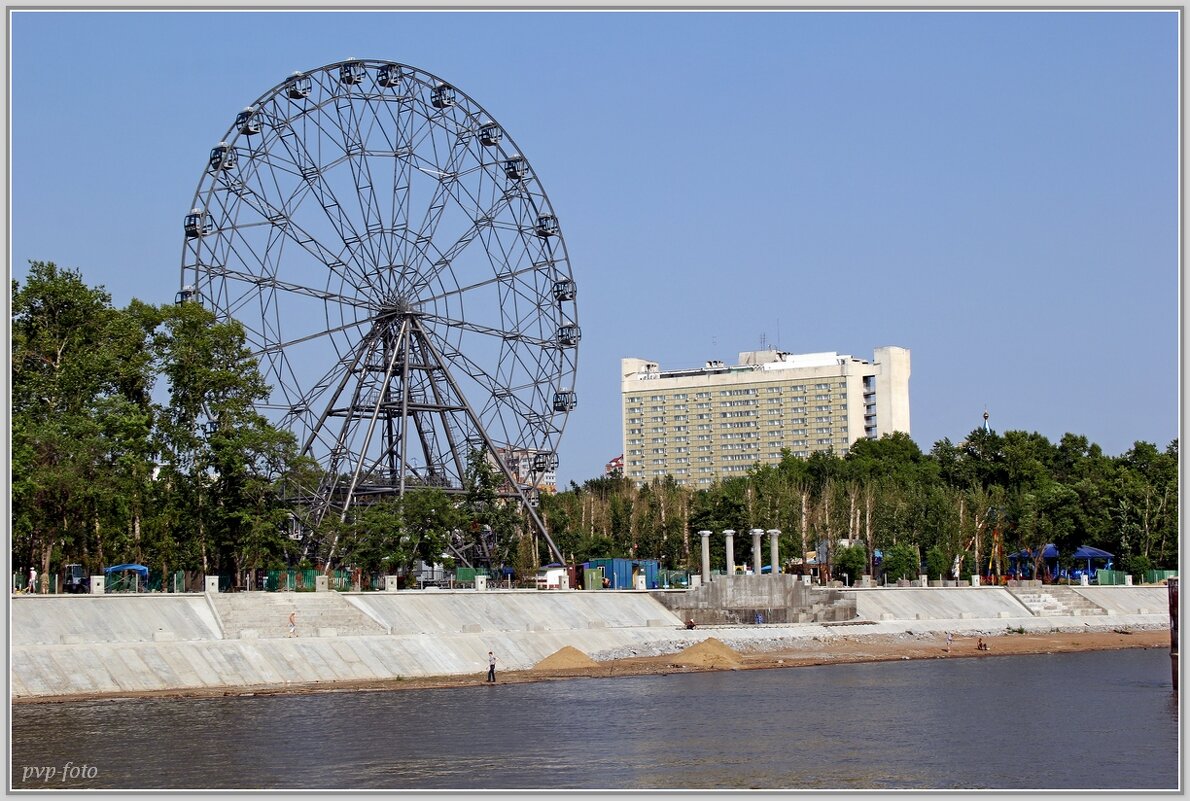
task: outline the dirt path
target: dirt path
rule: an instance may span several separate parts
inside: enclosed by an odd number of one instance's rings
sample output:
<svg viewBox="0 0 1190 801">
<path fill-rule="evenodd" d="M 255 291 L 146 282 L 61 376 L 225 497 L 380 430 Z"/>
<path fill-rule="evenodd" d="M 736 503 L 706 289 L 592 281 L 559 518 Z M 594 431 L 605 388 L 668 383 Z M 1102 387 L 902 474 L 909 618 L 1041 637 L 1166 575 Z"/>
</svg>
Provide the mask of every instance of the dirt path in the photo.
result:
<svg viewBox="0 0 1190 801">
<path fill-rule="evenodd" d="M 967 658 L 994 658 L 1007 655 L 1075 652 L 1135 648 L 1159 648 L 1169 652 L 1170 632 L 1158 630 L 1134 631 L 1119 630 L 1104 632 L 1054 632 L 1043 634 L 1005 634 L 983 638 L 989 650 L 977 650 L 978 636 L 955 636 L 948 653 L 945 634 L 843 636 L 820 640 L 808 640 L 790 648 L 762 653 L 738 653 L 713 637 L 676 654 L 651 657 L 635 657 L 591 664 L 586 655 L 574 648 L 563 649 L 530 670 L 498 671 L 497 685 L 571 679 L 670 674 L 718 670 L 761 669 L 914 659 Z M 379 690 L 398 690 L 464 687 L 485 684 L 486 669 L 471 675 L 407 678 L 370 682 L 346 682 L 224 689 L 186 690 L 13 699 L 13 703 L 54 703 L 117 697 L 211 697 Z"/>
</svg>

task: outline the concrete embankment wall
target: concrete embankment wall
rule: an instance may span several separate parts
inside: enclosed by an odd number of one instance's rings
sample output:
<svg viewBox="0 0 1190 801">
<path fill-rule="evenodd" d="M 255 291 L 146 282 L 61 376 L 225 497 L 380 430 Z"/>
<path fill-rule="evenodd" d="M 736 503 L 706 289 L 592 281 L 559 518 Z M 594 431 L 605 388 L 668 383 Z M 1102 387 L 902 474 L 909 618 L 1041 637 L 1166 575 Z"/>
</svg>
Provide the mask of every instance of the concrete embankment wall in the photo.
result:
<svg viewBox="0 0 1190 801">
<path fill-rule="evenodd" d="M 969 619 L 1031 618 L 1034 614 L 1007 589 L 992 587 L 914 588 L 896 588 L 853 589 L 858 617 L 864 620 L 878 621 L 885 620 Z"/>
<path fill-rule="evenodd" d="M 660 648 L 681 629 L 681 621 L 645 593 L 537 592 L 531 591 L 413 591 L 394 594 L 254 593 L 231 596 L 178 595 L 102 596 L 21 596 L 12 598 L 12 694 L 14 698 L 198 689 L 266 687 L 486 672 L 488 650 L 495 651 L 501 669 L 527 669 L 564 646 L 574 646 L 598 659 Z M 288 638 L 288 612 L 297 611 L 298 637 Z M 673 651 L 688 645 L 680 637 Z"/>
<path fill-rule="evenodd" d="M 1145 586 L 1141 587 L 1117 586 L 1105 586 L 1103 587 L 1072 587 L 1072 591 L 1112 614 L 1152 614 L 1159 613 L 1168 614 L 1169 607 L 1168 590 L 1165 586 Z"/>
<path fill-rule="evenodd" d="M 858 588 L 847 591 L 855 597 L 858 619 L 870 621 L 954 620 L 1020 620 L 1042 616 L 1159 614 L 1168 611 L 1167 590 L 1164 586 L 1130 587 L 1123 586 L 1083 587 L 1063 586 L 1032 588 L 987 587 L 913 588 L 898 587 L 876 588 Z"/>
<path fill-rule="evenodd" d="M 741 651 L 782 649 L 807 638 L 954 630 L 989 635 L 1007 626 L 1037 631 L 1127 626 L 1169 626 L 1165 587 L 1067 588 L 1103 611 L 1101 615 L 1075 616 L 1087 610 L 1060 611 L 1070 605 L 1041 603 L 1003 588 L 892 588 L 847 590 L 859 615 L 845 622 L 683 628 L 681 620 L 646 592 L 425 590 L 394 593 L 249 593 L 230 595 L 15 596 L 11 600 L 11 692 L 14 699 L 168 691 L 270 688 L 446 675 L 484 674 L 488 649 L 496 652 L 500 669 L 527 669 L 568 644 L 598 659 L 671 653 L 712 636 Z M 297 611 L 298 637 L 288 638 L 289 612 Z"/>
<path fill-rule="evenodd" d="M 567 592 L 527 592 L 498 590 L 485 592 L 430 592 L 386 594 L 372 593 L 345 596 L 348 601 L 385 626 L 394 634 L 448 635 L 462 632 L 481 634 L 518 631 L 562 631 L 612 628 L 669 627 L 681 625 L 682 621 L 645 593 L 571 591 Z"/>
<path fill-rule="evenodd" d="M 221 638 L 221 628 L 211 605 L 204 595 L 165 594 L 76 596 L 78 595 L 14 596 L 10 608 L 11 642 L 12 646 L 148 642 L 164 640 L 201 641 Z"/>
</svg>

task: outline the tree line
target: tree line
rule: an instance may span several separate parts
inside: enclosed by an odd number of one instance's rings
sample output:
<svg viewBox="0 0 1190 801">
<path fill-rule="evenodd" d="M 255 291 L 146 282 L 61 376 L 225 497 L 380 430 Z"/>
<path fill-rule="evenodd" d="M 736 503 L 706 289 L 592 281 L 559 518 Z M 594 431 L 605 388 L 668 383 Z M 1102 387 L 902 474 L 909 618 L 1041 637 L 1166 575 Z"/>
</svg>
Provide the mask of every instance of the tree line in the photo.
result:
<svg viewBox="0 0 1190 801">
<path fill-rule="evenodd" d="M 736 563 L 750 561 L 749 529 L 780 529 L 779 550 L 786 569 L 812 551 L 826 579 L 838 573 L 916 577 L 923 567 L 929 576 L 1005 575 L 1009 555 L 1028 548 L 1033 576 L 1044 574 L 1043 548 L 1053 542 L 1066 568 L 1075 549 L 1085 544 L 1114 554 L 1117 566 L 1136 574 L 1158 567 L 1176 567 L 1178 556 L 1178 442 L 1174 440 L 1164 450 L 1140 441 L 1119 457 L 1110 457 L 1084 436 L 1067 433 L 1056 445 L 1040 434 L 1013 430 L 1001 434 L 980 427 L 957 443 L 943 438 L 926 454 L 903 432 L 854 443 L 845 456 L 820 451 L 802 459 L 787 452 L 777 465 L 755 465 L 745 475 L 718 481 L 706 490 L 688 489 L 667 476 L 640 486 L 619 476 L 597 478 L 543 500 L 543 513 L 556 542 L 579 560 L 609 552 L 640 558 L 658 558 L 668 565 L 697 571 L 701 560 L 700 530 L 711 530 L 712 568 L 725 568 L 724 529 L 736 530 Z"/>
<path fill-rule="evenodd" d="M 320 549 L 303 553 L 289 534 L 301 515 L 289 487 L 319 485 L 318 465 L 302 455 L 292 435 L 271 425 L 253 406 L 270 393 L 236 321 L 219 321 L 198 303 L 151 305 L 136 301 L 117 309 L 103 287 L 88 287 L 78 271 L 34 261 L 23 283 L 12 281 L 12 555 L 14 566 L 36 566 L 44 576 L 70 562 L 84 563 L 89 572 L 124 561 L 144 564 L 165 575 L 177 569 L 234 575 L 308 563 L 389 573 L 407 571 L 418 560 L 448 563 L 452 543 L 484 535 L 494 544 L 493 563 L 513 566 L 525 576 L 549 556 L 518 509 L 499 500 L 500 478 L 489 460 L 472 453 L 462 495 L 427 488 L 358 508 L 344 520 L 330 515 L 317 533 Z M 1130 572 L 1177 564 L 1177 440 L 1163 450 L 1141 441 L 1119 457 L 1109 457 L 1084 437 L 1067 433 L 1056 445 L 1037 433 L 974 430 L 958 445 L 945 438 L 925 454 L 903 433 L 855 443 L 845 457 L 821 451 L 805 459 L 792 456 L 696 491 L 667 478 L 639 486 L 620 477 L 598 477 L 541 499 L 540 513 L 559 548 L 573 561 L 615 556 L 660 560 L 666 569 L 699 569 L 702 529 L 712 530 L 713 564 L 724 567 L 723 529 L 781 528 L 780 553 L 788 557 L 816 551 L 824 573 L 876 573 L 875 554 L 881 552 L 883 571 L 914 576 L 924 562 L 931 574 L 1003 571 L 999 555 L 1052 542 L 1066 555 L 1082 544 L 1103 548 Z"/>
</svg>

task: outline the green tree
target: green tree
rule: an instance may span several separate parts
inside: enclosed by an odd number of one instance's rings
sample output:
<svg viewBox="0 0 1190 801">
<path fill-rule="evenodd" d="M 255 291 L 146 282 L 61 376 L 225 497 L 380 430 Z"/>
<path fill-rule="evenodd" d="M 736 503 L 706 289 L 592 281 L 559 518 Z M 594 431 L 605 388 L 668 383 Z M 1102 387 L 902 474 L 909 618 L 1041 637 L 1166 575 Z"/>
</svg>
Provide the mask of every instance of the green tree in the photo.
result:
<svg viewBox="0 0 1190 801">
<path fill-rule="evenodd" d="M 850 583 L 854 583 L 858 578 L 867 572 L 868 566 L 868 556 L 865 548 L 862 544 L 858 544 L 838 549 L 835 553 L 834 560 L 836 574 L 846 573 Z"/>
<path fill-rule="evenodd" d="M 103 565 L 106 549 L 127 551 L 129 538 L 139 547 L 139 522 L 143 514 L 143 483 L 149 472 L 147 434 L 151 425 L 146 402 L 153 383 L 145 353 L 145 329 L 152 326 L 152 314 L 140 304 L 124 311 L 113 308 L 104 289 L 85 286 L 79 271 L 60 269 L 51 262 L 32 262 L 24 286 L 13 280 L 12 313 L 13 548 L 15 561 L 36 565 L 47 576 L 56 553 L 85 561 L 91 569 Z"/>
<path fill-rule="evenodd" d="M 168 380 L 169 402 L 158 410 L 159 431 L 169 503 L 175 511 L 167 519 L 192 528 L 194 547 L 187 556 L 197 556 L 204 572 L 215 570 L 239 577 L 244 570 L 263 567 L 285 548 L 283 530 L 289 514 L 280 497 L 280 479 L 298 464 L 296 445 L 291 434 L 275 429 L 253 406 L 270 393 L 247 346 L 244 328 L 235 321 L 220 322 L 198 303 L 185 303 L 169 308 L 155 342 L 162 373 Z"/>
<path fill-rule="evenodd" d="M 882 571 L 887 581 L 894 582 L 900 579 L 917 577 L 920 569 L 917 547 L 904 542 L 893 545 L 883 552 Z"/>
</svg>

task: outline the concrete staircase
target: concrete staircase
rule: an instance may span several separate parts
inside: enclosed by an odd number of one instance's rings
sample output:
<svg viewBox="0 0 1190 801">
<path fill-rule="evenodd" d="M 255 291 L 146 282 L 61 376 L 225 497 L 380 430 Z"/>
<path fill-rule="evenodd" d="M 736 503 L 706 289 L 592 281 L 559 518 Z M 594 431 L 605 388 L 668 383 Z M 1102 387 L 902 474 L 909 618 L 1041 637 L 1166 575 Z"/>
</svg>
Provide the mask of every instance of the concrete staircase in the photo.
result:
<svg viewBox="0 0 1190 801">
<path fill-rule="evenodd" d="M 209 596 L 223 629 L 225 639 L 277 638 L 289 636 L 288 617 L 294 610 L 298 637 L 319 637 L 387 634 L 388 630 L 335 592 L 255 592 L 251 593 L 221 593 Z"/>
<path fill-rule="evenodd" d="M 1050 585 L 1040 589 L 1011 589 L 1012 594 L 1036 616 L 1057 616 L 1102 615 L 1107 612 L 1086 598 L 1074 592 L 1070 586 Z"/>
</svg>

